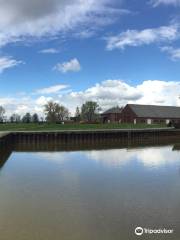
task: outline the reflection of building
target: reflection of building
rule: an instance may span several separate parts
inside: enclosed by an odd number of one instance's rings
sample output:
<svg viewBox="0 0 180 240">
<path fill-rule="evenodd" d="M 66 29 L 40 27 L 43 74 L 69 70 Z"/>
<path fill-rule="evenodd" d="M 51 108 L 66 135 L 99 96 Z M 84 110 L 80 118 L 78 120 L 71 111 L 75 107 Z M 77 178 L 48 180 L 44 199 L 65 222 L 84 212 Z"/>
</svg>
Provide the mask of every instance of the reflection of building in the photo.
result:
<svg viewBox="0 0 180 240">
<path fill-rule="evenodd" d="M 149 124 L 158 123 L 164 123 L 168 124 L 171 121 L 176 123 L 180 123 L 180 107 L 168 106 L 163 106 L 147 105 L 127 104 L 121 113 L 121 121 L 125 123 L 135 123 L 133 124 L 140 123 L 145 123 Z"/>
<path fill-rule="evenodd" d="M 121 120 L 121 114 L 122 108 L 117 107 L 113 107 L 115 108 L 112 108 L 102 113 L 101 116 L 103 123 L 110 122 L 120 122 Z"/>
</svg>

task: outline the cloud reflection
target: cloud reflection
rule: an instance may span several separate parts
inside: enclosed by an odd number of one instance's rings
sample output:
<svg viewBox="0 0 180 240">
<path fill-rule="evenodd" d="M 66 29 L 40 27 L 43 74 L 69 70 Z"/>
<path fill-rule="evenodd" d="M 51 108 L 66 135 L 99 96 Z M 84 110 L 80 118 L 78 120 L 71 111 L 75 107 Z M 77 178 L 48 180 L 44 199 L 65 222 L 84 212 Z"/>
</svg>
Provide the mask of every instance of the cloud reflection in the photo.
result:
<svg viewBox="0 0 180 240">
<path fill-rule="evenodd" d="M 158 147 L 131 149 L 121 149 L 99 150 L 88 151 L 70 152 L 53 152 L 41 153 L 37 153 L 37 156 L 46 160 L 60 164 L 64 164 L 68 161 L 77 161 L 86 159 L 91 161 L 95 161 L 105 166 L 114 167 L 122 167 L 134 161 L 141 164 L 146 167 L 160 167 L 164 165 L 168 165 L 173 164 L 180 161 L 180 153 L 177 151 L 172 151 L 173 146 L 167 146 L 163 147 Z"/>
<path fill-rule="evenodd" d="M 97 151 L 93 151 L 86 153 L 87 157 L 93 160 L 95 160 L 109 166 L 122 166 L 132 161 L 140 162 L 142 164 L 146 167 L 159 167 L 163 165 L 169 164 L 180 161 L 180 153 L 176 151 L 172 151 L 172 146 L 167 146 L 165 147 L 160 147 L 132 149 L 123 149 L 111 150 Z"/>
</svg>

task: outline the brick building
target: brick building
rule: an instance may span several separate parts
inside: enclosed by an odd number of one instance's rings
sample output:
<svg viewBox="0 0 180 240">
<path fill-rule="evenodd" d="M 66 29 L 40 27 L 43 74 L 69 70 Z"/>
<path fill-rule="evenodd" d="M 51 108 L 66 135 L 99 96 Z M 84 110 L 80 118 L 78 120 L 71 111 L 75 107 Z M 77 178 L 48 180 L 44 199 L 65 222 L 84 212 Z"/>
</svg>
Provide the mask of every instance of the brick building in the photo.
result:
<svg viewBox="0 0 180 240">
<path fill-rule="evenodd" d="M 164 123 L 168 124 L 170 121 L 176 123 L 180 123 L 180 107 L 168 106 L 145 105 L 131 104 L 127 104 L 123 109 L 121 112 L 121 122 L 126 123 L 135 123 L 133 124 L 140 123 L 145 123 L 149 124 L 158 123 Z"/>
<path fill-rule="evenodd" d="M 114 122 L 120 122 L 121 120 L 121 114 L 122 108 L 117 107 L 113 107 L 115 108 L 112 108 L 106 111 L 101 114 L 101 118 L 103 123 Z"/>
</svg>

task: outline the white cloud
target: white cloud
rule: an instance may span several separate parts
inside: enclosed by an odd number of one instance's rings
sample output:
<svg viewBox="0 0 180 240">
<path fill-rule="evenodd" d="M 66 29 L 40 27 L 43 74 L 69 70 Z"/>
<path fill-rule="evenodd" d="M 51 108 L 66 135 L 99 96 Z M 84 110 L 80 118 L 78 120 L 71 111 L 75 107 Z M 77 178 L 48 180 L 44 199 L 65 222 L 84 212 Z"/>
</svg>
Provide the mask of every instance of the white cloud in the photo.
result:
<svg viewBox="0 0 180 240">
<path fill-rule="evenodd" d="M 52 99 L 54 98 L 50 97 L 41 96 L 35 100 L 35 102 L 37 105 L 38 106 L 43 106 L 49 101 L 54 100 Z"/>
<path fill-rule="evenodd" d="M 0 0 L 0 46 L 3 46 L 7 44 L 31 38 L 53 37 L 59 34 L 63 35 L 65 33 L 69 31 L 75 31 L 80 32 L 84 29 L 94 29 L 101 26 L 112 23 L 116 17 L 123 14 L 127 14 L 129 12 L 127 10 L 119 9 L 115 6 L 115 1 L 109 0 L 62 0 Z"/>
<path fill-rule="evenodd" d="M 76 152 L 72 152 L 68 153 L 68 159 L 66 152 L 46 153 L 38 153 L 37 156 L 57 164 L 61 164 L 67 161 L 72 161 L 78 158 L 80 153 L 82 159 L 88 159 L 104 166 L 112 168 L 113 167 L 117 168 L 117 167 L 121 168 L 125 167 L 130 164 L 135 162 L 140 164 L 144 167 L 154 171 L 156 169 L 177 164 L 178 166 L 179 160 L 179 155 L 178 151 L 172 151 L 173 146 L 165 146 L 163 147 L 148 147 L 140 149 L 133 148 L 129 149 L 124 148 L 122 149 L 116 149 L 100 150 L 102 151 L 97 150 Z"/>
<path fill-rule="evenodd" d="M 164 46 L 166 47 L 161 47 L 161 51 L 164 52 L 168 53 L 170 56 L 171 60 L 176 61 L 176 60 L 180 60 L 180 48 L 175 48 L 168 46 Z"/>
<path fill-rule="evenodd" d="M 22 61 L 18 61 L 9 56 L 3 56 L 5 57 L 0 57 L 0 73 L 1 73 L 6 70 L 10 68 L 16 67 L 18 65 L 23 63 Z"/>
<path fill-rule="evenodd" d="M 59 92 L 60 91 L 69 87 L 68 85 L 63 85 L 62 84 L 53 86 L 47 88 L 39 89 L 35 92 L 38 94 L 54 94 Z"/>
<path fill-rule="evenodd" d="M 54 48 L 47 48 L 49 49 L 44 49 L 40 51 L 39 52 L 39 53 L 48 54 L 54 54 L 59 53 L 59 50 Z"/>
<path fill-rule="evenodd" d="M 144 45 L 148 45 L 153 43 L 170 42 L 175 40 L 179 38 L 180 37 L 179 26 L 176 24 L 172 25 L 166 26 L 162 26 L 158 28 L 152 28 L 140 30 L 128 30 L 119 34 L 120 35 L 112 36 L 106 38 L 107 42 L 107 48 L 108 50 L 119 49 L 123 49 L 129 46 L 133 46 L 134 47 Z"/>
<path fill-rule="evenodd" d="M 172 151 L 172 146 L 166 146 L 164 147 L 158 148 L 160 147 L 154 147 L 144 148 L 140 150 L 134 149 L 116 149 L 112 150 L 94 151 L 87 152 L 89 151 L 84 152 L 85 157 L 95 161 L 109 167 L 123 167 L 131 162 L 135 161 L 139 162 L 144 166 L 151 169 L 162 167 L 166 165 L 169 165 L 174 164 L 179 162 L 179 154 L 177 151 L 175 152 Z"/>
<path fill-rule="evenodd" d="M 170 81 L 169 82 L 157 80 L 147 80 L 139 84 L 134 86 L 126 83 L 121 80 L 107 80 L 88 89 L 84 91 L 78 92 L 72 92 L 69 94 L 60 97 L 59 100 L 69 107 L 72 113 L 74 110 L 76 105 L 80 105 L 84 102 L 90 100 L 97 101 L 102 108 L 104 110 L 116 105 L 123 106 L 129 103 L 147 104 L 164 105 L 180 105 L 180 101 L 179 97 L 180 93 L 180 82 Z"/>
<path fill-rule="evenodd" d="M 155 7 L 156 7 L 162 4 L 167 5 L 172 5 L 176 6 L 180 5 L 180 0 L 151 0 L 150 3 Z"/>
<path fill-rule="evenodd" d="M 75 58 L 67 62 L 62 63 L 58 63 L 54 68 L 54 70 L 57 70 L 63 73 L 72 72 L 77 72 L 81 70 L 81 66 L 78 60 L 78 59 Z"/>
<path fill-rule="evenodd" d="M 172 105 L 179 106 L 180 104 L 179 96 L 180 90 L 180 82 L 178 81 L 171 81 L 165 82 L 167 81 L 153 80 L 148 80 L 146 81 L 145 81 L 141 84 L 137 85 L 136 89 L 142 93 L 142 97 L 136 101 L 138 103 L 143 104 L 167 105 Z"/>
<path fill-rule="evenodd" d="M 7 97 L 5 98 L 0 98 L 0 106 L 6 106 L 11 104 L 12 102 L 13 104 L 14 98 L 12 97 Z"/>
<path fill-rule="evenodd" d="M 75 113 L 76 106 L 80 106 L 86 101 L 92 100 L 97 101 L 102 108 L 103 111 L 111 107 L 119 105 L 120 106 L 124 106 L 128 103 L 148 104 L 163 105 L 169 105 L 180 106 L 180 101 L 179 97 L 180 93 L 180 81 L 172 81 L 148 80 L 136 85 L 132 85 L 128 84 L 121 80 L 106 80 L 89 88 L 84 91 L 76 92 L 78 91 L 64 92 L 59 95 L 56 93 L 50 97 L 46 97 L 43 93 L 40 97 L 35 97 L 35 95 L 24 96 L 5 98 L 0 98 L 0 105 L 3 105 L 7 111 L 7 116 L 14 112 L 23 114 L 27 111 L 33 112 L 37 112 L 43 116 L 43 106 L 47 101 L 52 100 L 64 105 L 69 109 L 71 113 Z"/>
<path fill-rule="evenodd" d="M 17 98 L 17 96 L 12 97 L 0 98 L 0 106 L 2 106 L 5 108 L 6 112 L 6 116 L 10 116 L 14 113 L 19 114 L 22 116 L 26 113 L 28 112 L 33 113 L 37 113 L 41 116 L 43 116 L 43 106 L 49 101 L 54 99 L 51 97 L 49 97 L 41 96 L 37 98 L 33 98 L 30 96 L 25 97 L 21 97 Z"/>
<path fill-rule="evenodd" d="M 22 97 L 18 99 L 19 98 L 13 97 L 7 97 L 5 98 L 0 98 L 0 106 L 2 106 L 4 107 L 6 111 L 6 115 L 9 116 L 14 113 L 23 114 L 27 111 L 25 110 L 30 110 L 30 107 L 33 108 L 33 105 L 31 105 L 31 99 L 28 97 Z"/>
<path fill-rule="evenodd" d="M 92 101 L 96 101 L 104 108 L 102 109 L 107 108 L 118 105 L 118 104 L 123 105 L 128 101 L 132 100 L 133 101 L 134 101 L 142 97 L 140 92 L 134 87 L 131 86 L 120 80 L 107 80 L 102 82 L 95 85 L 95 86 L 91 87 L 84 91 L 76 92 L 72 92 L 69 94 L 60 98 L 65 102 L 68 103 L 74 103 L 74 105 L 80 105 L 84 102 L 94 100 Z"/>
</svg>

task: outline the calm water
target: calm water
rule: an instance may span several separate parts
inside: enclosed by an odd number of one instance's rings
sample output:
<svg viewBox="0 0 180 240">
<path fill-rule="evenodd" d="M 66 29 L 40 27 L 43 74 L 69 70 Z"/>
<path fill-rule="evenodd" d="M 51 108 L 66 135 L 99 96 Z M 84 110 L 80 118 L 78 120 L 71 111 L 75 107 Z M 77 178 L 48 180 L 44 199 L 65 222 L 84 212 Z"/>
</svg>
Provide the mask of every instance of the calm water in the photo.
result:
<svg viewBox="0 0 180 240">
<path fill-rule="evenodd" d="M 168 145 L 169 146 L 139 148 L 139 149 L 117 149 L 78 151 L 40 152 L 12 152 L 7 161 L 1 166 L 0 173 L 0 240 L 7 240 L 119 240 L 148 239 L 167 239 L 180 240 L 180 153 L 178 146 Z M 163 228 L 174 229 L 174 233 L 169 235 L 144 235 L 140 237 L 135 236 L 134 229 L 138 226 L 149 228 Z"/>
</svg>

